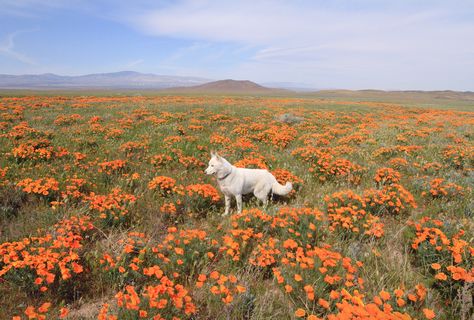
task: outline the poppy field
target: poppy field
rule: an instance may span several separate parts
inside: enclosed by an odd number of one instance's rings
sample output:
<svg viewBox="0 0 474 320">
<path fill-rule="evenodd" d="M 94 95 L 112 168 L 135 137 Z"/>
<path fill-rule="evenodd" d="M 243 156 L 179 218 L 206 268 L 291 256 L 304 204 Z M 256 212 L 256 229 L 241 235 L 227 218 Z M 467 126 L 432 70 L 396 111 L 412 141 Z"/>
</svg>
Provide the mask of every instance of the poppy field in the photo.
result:
<svg viewBox="0 0 474 320">
<path fill-rule="evenodd" d="M 222 96 L 114 96 L 36 96 L 0 97 L 0 319 L 394 319 L 472 319 L 474 283 L 474 112 L 400 105 L 391 103 L 340 101 L 313 98 Z M 237 167 L 269 169 L 280 183 L 293 182 L 294 189 L 287 197 L 274 197 L 266 208 L 253 197 L 244 197 L 244 212 L 237 214 L 234 200 L 231 214 L 222 218 L 225 203 L 214 177 L 203 174 L 212 151 L 217 151 Z"/>
</svg>

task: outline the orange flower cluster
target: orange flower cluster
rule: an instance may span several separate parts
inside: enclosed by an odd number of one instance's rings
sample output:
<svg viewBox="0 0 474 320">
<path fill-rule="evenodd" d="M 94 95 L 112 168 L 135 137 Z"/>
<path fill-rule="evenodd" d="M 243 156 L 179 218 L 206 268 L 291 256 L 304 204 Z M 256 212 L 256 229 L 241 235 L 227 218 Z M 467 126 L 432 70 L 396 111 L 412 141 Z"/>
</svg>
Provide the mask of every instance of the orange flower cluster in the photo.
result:
<svg viewBox="0 0 474 320">
<path fill-rule="evenodd" d="M 233 259 L 233 261 L 248 260 L 250 264 L 257 265 L 263 267 L 270 265 L 278 261 L 282 248 L 280 243 L 276 238 L 295 238 L 301 241 L 310 241 L 322 235 L 318 233 L 324 219 L 323 215 L 320 211 L 309 208 L 297 208 L 283 207 L 273 216 L 256 209 L 245 210 L 240 214 L 232 216 L 232 224 L 233 228 L 222 238 L 224 245 L 220 250 Z M 263 231 L 270 232 L 273 236 L 266 240 L 263 237 Z M 284 247 L 293 240 L 289 239 L 283 242 Z M 241 248 L 247 248 L 242 257 Z M 248 250 L 255 244 L 255 247 L 253 251 Z"/>
<path fill-rule="evenodd" d="M 138 273 L 142 273 L 149 277 L 156 276 L 159 280 L 164 273 L 169 274 L 178 281 L 181 277 L 185 278 L 190 268 L 195 268 L 200 264 L 213 257 L 214 255 L 210 250 L 212 245 L 208 241 L 206 231 L 195 229 L 183 229 L 179 231 L 175 228 L 170 227 L 163 240 L 154 246 L 146 246 L 147 237 L 142 233 L 129 232 L 129 237 L 124 241 L 119 241 L 119 243 L 124 245 L 122 253 L 115 258 L 106 253 L 100 262 L 106 271 L 117 270 L 124 277 L 134 277 Z M 135 273 L 130 274 L 127 269 L 133 270 Z"/>
<path fill-rule="evenodd" d="M 436 273 L 435 278 L 440 281 L 446 281 L 450 274 L 452 281 L 470 282 L 474 282 L 474 247 L 470 246 L 469 242 L 463 239 L 465 232 L 461 230 L 450 237 L 443 231 L 444 227 L 444 223 L 440 220 L 423 217 L 417 222 L 409 221 L 407 224 L 415 228 L 416 235 L 411 245 L 417 255 L 421 258 L 420 261 L 426 261 L 430 263 L 430 269 Z"/>
<path fill-rule="evenodd" d="M 86 180 L 85 179 L 77 178 L 70 178 L 72 179 L 68 179 L 68 183 L 65 188 L 65 191 L 61 192 L 61 196 L 64 201 L 72 201 L 81 200 L 86 196 L 85 192 L 88 188 L 88 184 Z"/>
<path fill-rule="evenodd" d="M 293 241 L 287 240 L 284 245 L 284 254 L 281 260 L 281 266 L 272 268 L 273 273 L 277 283 L 284 287 L 285 293 L 295 299 L 299 299 L 304 306 L 309 309 L 314 316 L 319 315 L 327 314 L 329 310 L 334 310 L 338 301 L 343 293 L 350 295 L 347 290 L 351 291 L 357 296 L 360 302 L 363 297 L 356 288 L 363 288 L 363 280 L 357 277 L 358 269 L 362 266 L 362 262 L 353 263 L 351 259 L 331 250 L 331 246 L 327 245 L 320 247 L 314 247 L 307 245 L 303 248 Z M 302 316 L 306 314 L 305 310 L 300 308 L 295 315 Z M 341 291 L 334 290 L 339 287 Z"/>
<path fill-rule="evenodd" d="M 239 214 L 235 214 L 231 216 L 232 224 L 233 229 L 245 229 L 251 226 L 253 230 L 257 231 L 261 231 L 267 226 L 269 222 L 271 222 L 273 218 L 271 215 L 267 214 L 261 210 L 256 208 L 250 209 L 245 209 Z"/>
<path fill-rule="evenodd" d="M 360 175 L 362 171 L 362 167 L 346 159 L 319 159 L 317 163 L 314 167 L 310 168 L 310 171 L 317 175 L 322 182 L 329 178 L 334 177 L 346 177 L 350 182 L 357 183 L 360 181 Z"/>
<path fill-rule="evenodd" d="M 28 178 L 22 180 L 17 183 L 17 186 L 22 188 L 23 191 L 27 193 L 32 193 L 40 195 L 48 196 L 53 192 L 59 190 L 59 185 L 58 181 L 53 178 L 43 178 L 36 180 L 30 179 L 32 178 Z"/>
<path fill-rule="evenodd" d="M 454 183 L 449 183 L 445 180 L 441 178 L 436 178 L 431 180 L 429 184 L 429 192 L 423 192 L 422 195 L 429 195 L 434 198 L 452 198 L 458 196 L 463 195 L 463 191 L 464 189 L 460 186 Z"/>
<path fill-rule="evenodd" d="M 185 168 L 199 168 L 204 167 L 205 163 L 196 158 L 192 156 L 178 156 L 178 162 L 182 164 Z"/>
<path fill-rule="evenodd" d="M 219 193 L 212 185 L 208 184 L 193 184 L 186 186 L 185 189 L 188 195 L 192 197 L 196 195 L 206 200 L 210 200 L 212 202 L 218 202 L 221 198 Z"/>
<path fill-rule="evenodd" d="M 116 128 L 112 128 L 108 130 L 106 134 L 106 138 L 109 139 L 117 138 L 123 135 L 125 131 L 121 129 Z"/>
<path fill-rule="evenodd" d="M 264 169 L 268 169 L 268 167 L 263 156 L 256 156 L 254 157 L 247 157 L 238 161 L 234 163 L 234 166 L 241 168 L 251 168 Z"/>
<path fill-rule="evenodd" d="M 299 208 L 287 207 L 281 207 L 279 210 L 271 220 L 271 227 L 281 232 L 281 237 L 285 238 L 289 237 L 297 239 L 303 243 L 312 242 L 322 238 L 325 234 L 326 227 L 322 225 L 327 222 L 327 216 L 322 212 L 317 209 L 303 207 Z"/>
<path fill-rule="evenodd" d="M 284 169 L 276 169 L 271 172 L 275 177 L 280 184 L 283 184 L 287 182 L 290 182 L 294 184 L 302 184 L 303 180 L 289 171 Z"/>
<path fill-rule="evenodd" d="M 329 158 L 333 155 L 329 152 L 323 152 L 322 149 L 309 146 L 308 147 L 298 148 L 297 148 L 292 151 L 292 155 L 297 157 L 309 163 L 313 163 L 318 161 L 318 159 L 323 158 Z"/>
<path fill-rule="evenodd" d="M 357 134 L 348 135 L 341 138 L 338 141 L 339 144 L 348 144 L 352 143 L 357 145 L 367 140 L 367 137 L 363 134 L 359 133 L 355 133 Z"/>
<path fill-rule="evenodd" d="M 246 229 L 231 229 L 228 235 L 224 235 L 222 238 L 222 245 L 220 251 L 225 253 L 225 255 L 232 259 L 232 261 L 241 261 L 241 248 L 249 247 L 249 242 L 255 242 L 263 237 L 263 232 L 256 232 L 251 228 Z"/>
<path fill-rule="evenodd" d="M 101 262 L 106 272 L 113 272 L 118 271 L 119 276 L 129 280 L 146 278 L 148 284 L 139 289 L 132 286 L 126 286 L 124 290 L 117 293 L 116 297 L 119 308 L 120 314 L 126 314 L 138 318 L 146 318 L 161 319 L 172 317 L 183 317 L 196 313 L 196 308 L 188 291 L 181 283 L 187 279 L 191 268 L 195 268 L 208 259 L 214 256 L 213 252 L 208 252 L 210 243 L 208 241 L 206 232 L 195 229 L 184 229 L 179 231 L 175 228 L 169 228 L 167 234 L 161 242 L 153 246 L 145 245 L 149 241 L 144 234 L 130 233 L 127 241 L 119 241 L 124 244 L 123 253 L 114 259 L 110 254 L 105 254 Z M 200 274 L 196 287 L 202 287 L 208 277 Z M 229 279 L 221 279 L 222 283 L 218 290 L 227 291 L 222 285 Z M 103 319 L 108 319 L 106 307 L 102 313 Z"/>
<path fill-rule="evenodd" d="M 11 155 L 16 158 L 20 160 L 48 160 L 52 158 L 56 155 L 54 148 L 49 140 L 45 139 L 36 140 L 30 141 L 23 143 L 12 149 Z"/>
<path fill-rule="evenodd" d="M 209 209 L 209 206 L 214 205 L 219 202 L 221 198 L 219 193 L 211 184 L 203 184 L 177 185 L 175 179 L 164 176 L 158 176 L 149 181 L 148 188 L 151 190 L 158 190 L 162 197 L 174 199 L 174 203 L 169 202 L 162 205 L 160 210 L 161 212 L 173 215 L 178 211 L 177 206 L 190 212 L 196 212 L 200 213 Z"/>
<path fill-rule="evenodd" d="M 0 168 L 0 186 L 1 186 L 7 183 L 7 182 L 9 182 L 4 179 L 6 176 L 7 172 L 9 168 L 7 167 L 3 168 Z"/>
<path fill-rule="evenodd" d="M 232 274 L 227 276 L 216 271 L 212 271 L 207 277 L 205 274 L 199 274 L 198 281 L 195 285 L 199 288 L 206 284 L 209 288 L 209 292 L 213 295 L 219 297 L 221 302 L 225 304 L 230 304 L 234 299 L 234 295 L 241 294 L 246 292 L 246 288 L 238 283 L 237 277 Z"/>
<path fill-rule="evenodd" d="M 235 150 L 252 151 L 256 151 L 258 148 L 251 140 L 250 138 L 242 137 L 238 137 L 235 142 L 235 143 L 230 146 L 231 150 Z"/>
<path fill-rule="evenodd" d="M 95 123 L 99 123 L 103 122 L 103 118 L 99 116 L 94 116 L 90 118 L 88 122 L 88 123 L 92 124 Z"/>
<path fill-rule="evenodd" d="M 393 158 L 388 161 L 388 164 L 396 169 L 400 169 L 405 168 L 408 166 L 408 162 L 406 159 L 397 157 L 395 158 Z"/>
<path fill-rule="evenodd" d="M 445 224 L 440 220 L 423 217 L 417 222 L 409 221 L 407 224 L 414 228 L 416 235 L 413 240 L 412 247 L 416 256 L 416 261 L 423 267 L 427 277 L 433 277 L 436 284 L 437 289 L 443 294 L 444 298 L 448 303 L 452 303 L 458 299 L 458 294 L 465 286 L 474 282 L 474 249 L 465 237 L 465 232 L 461 230 L 453 234 L 449 232 L 449 223 Z"/>
<path fill-rule="evenodd" d="M 346 159 L 340 158 L 335 158 L 333 154 L 334 150 L 325 150 L 309 147 L 307 148 L 303 148 L 295 149 L 291 154 L 299 157 L 312 165 L 309 169 L 320 181 L 326 181 L 335 178 L 346 178 L 348 181 L 356 184 L 360 182 L 360 177 L 363 171 L 362 167 Z"/>
<path fill-rule="evenodd" d="M 250 133 L 257 133 L 262 131 L 265 130 L 265 124 L 256 122 L 254 122 L 249 124 L 245 123 L 235 127 L 232 132 L 241 136 L 251 136 Z"/>
<path fill-rule="evenodd" d="M 128 155 L 130 155 L 138 153 L 143 152 L 149 148 L 147 143 L 143 142 L 139 142 L 132 141 L 124 143 L 120 146 L 119 150 L 126 153 Z"/>
<path fill-rule="evenodd" d="M 188 295 L 188 291 L 181 284 L 176 284 L 166 276 L 161 276 L 158 285 L 147 285 L 140 293 L 137 293 L 135 287 L 131 285 L 126 286 L 124 291 L 118 292 L 115 296 L 119 310 L 121 310 L 130 317 L 151 319 L 165 319 L 162 315 L 184 316 L 188 316 L 196 312 L 196 306 L 192 303 L 192 298 Z"/>
<path fill-rule="evenodd" d="M 367 206 L 367 210 L 378 215 L 382 214 L 386 212 L 392 214 L 398 214 L 403 212 L 410 208 L 417 208 L 417 205 L 412 194 L 399 184 L 393 182 L 392 184 L 384 185 L 382 189 L 369 189 L 364 192 L 364 200 Z"/>
<path fill-rule="evenodd" d="M 47 302 L 43 302 L 37 309 L 33 306 L 29 306 L 25 309 L 24 313 L 28 319 L 32 319 L 45 320 L 54 316 L 57 318 L 62 319 L 66 318 L 70 311 L 66 308 L 61 308 L 58 314 L 50 309 L 53 303 Z M 11 320 L 20 320 L 23 318 L 20 316 L 13 316 Z"/>
<path fill-rule="evenodd" d="M 280 149 L 284 149 L 295 139 L 297 135 L 297 131 L 292 127 L 286 125 L 282 126 L 276 125 L 272 125 L 267 129 L 257 134 L 256 137 L 257 140 L 263 141 Z"/>
<path fill-rule="evenodd" d="M 319 307 L 331 309 L 332 313 L 325 313 L 324 319 L 333 320 L 346 319 L 379 320 L 377 319 L 402 320 L 409 320 L 414 319 L 406 311 L 407 302 L 417 308 L 420 302 L 425 299 L 427 291 L 423 285 L 417 284 L 410 294 L 401 289 L 395 289 L 393 295 L 388 292 L 383 290 L 377 295 L 373 297 L 373 302 L 368 303 L 364 303 L 364 296 L 357 290 L 351 293 L 345 289 L 338 291 L 331 291 L 329 301 L 319 298 L 318 303 Z M 314 309 L 307 313 L 304 308 L 298 308 L 295 312 L 295 316 L 300 317 L 309 316 L 305 319 L 323 319 L 311 313 Z M 426 319 L 434 319 L 434 312 L 430 309 L 424 308 L 423 310 Z M 306 286 L 307 292 L 311 292 L 309 286 Z"/>
<path fill-rule="evenodd" d="M 429 171 L 436 172 L 442 169 L 443 165 L 441 163 L 437 162 L 431 162 L 427 163 L 422 167 L 425 172 L 431 172 Z"/>
<path fill-rule="evenodd" d="M 126 160 L 122 160 L 118 159 L 119 160 L 114 160 L 110 161 L 102 162 L 98 164 L 99 167 L 98 172 L 103 172 L 109 175 L 114 174 L 112 173 L 117 173 L 125 171 L 127 164 Z"/>
<path fill-rule="evenodd" d="M 43 236 L 27 238 L 17 242 L 5 242 L 0 245 L 0 277 L 13 282 L 26 289 L 30 292 L 47 291 L 49 287 L 55 284 L 63 287 L 68 285 L 67 280 L 71 278 L 75 274 L 83 273 L 83 267 L 80 263 L 80 249 L 82 248 L 83 236 L 85 232 L 94 228 L 88 217 L 73 217 L 63 220 L 54 226 L 54 231 Z"/>
<path fill-rule="evenodd" d="M 278 239 L 271 237 L 265 242 L 259 243 L 254 250 L 253 250 L 249 259 L 249 263 L 252 265 L 262 267 L 267 267 L 272 266 L 277 264 L 277 259 L 282 253 L 279 248 L 278 243 Z"/>
<path fill-rule="evenodd" d="M 156 176 L 148 183 L 148 187 L 151 191 L 152 190 L 158 189 L 161 193 L 164 196 L 168 195 L 172 193 L 176 186 L 176 180 L 170 177 L 162 176 Z"/>
<path fill-rule="evenodd" d="M 371 215 L 367 210 L 367 206 L 364 199 L 350 190 L 344 190 L 346 191 L 336 192 L 330 196 L 326 196 L 324 199 L 327 204 L 327 210 L 330 230 L 340 230 L 347 234 L 355 233 L 356 234 L 372 235 L 376 237 L 381 237 L 383 234 L 383 223 L 380 223 L 378 218 Z"/>
<path fill-rule="evenodd" d="M 127 239 L 119 239 L 118 244 L 124 247 L 120 255 L 114 257 L 108 253 L 103 253 L 103 258 L 98 261 L 102 267 L 104 271 L 108 271 L 115 270 L 122 274 L 126 274 L 126 269 L 124 268 L 129 268 L 134 271 L 138 271 L 140 269 L 139 264 L 144 261 L 139 259 L 135 256 L 139 253 L 145 253 L 146 251 L 144 248 L 146 239 L 145 234 L 136 232 L 130 232 Z"/>
<path fill-rule="evenodd" d="M 397 146 L 388 147 L 384 147 L 380 148 L 374 152 L 374 156 L 379 157 L 389 157 L 398 156 L 401 154 L 405 155 L 409 155 L 415 153 L 423 148 L 422 146 L 412 145 L 395 145 Z"/>
<path fill-rule="evenodd" d="M 73 114 L 69 115 L 60 115 L 54 120 L 54 124 L 59 126 L 66 125 L 70 125 L 77 122 L 84 118 L 79 114 Z"/>
<path fill-rule="evenodd" d="M 196 131 L 200 131 L 204 129 L 204 126 L 200 125 L 189 125 L 188 128 L 189 130 Z"/>
<path fill-rule="evenodd" d="M 373 301 L 377 306 L 382 307 L 386 310 L 393 310 L 393 308 L 402 310 L 408 306 L 407 304 L 415 305 L 418 304 L 418 305 L 425 300 L 427 293 L 427 289 L 421 284 L 417 284 L 412 290 L 406 291 L 402 289 L 398 288 L 393 290 L 393 294 L 384 290 L 380 291 L 379 294 L 373 297 Z"/>
<path fill-rule="evenodd" d="M 374 177 L 374 181 L 375 181 L 377 185 L 389 185 L 393 184 L 398 183 L 400 182 L 401 176 L 399 172 L 391 168 L 381 168 L 379 169 L 378 169 Z"/>
<path fill-rule="evenodd" d="M 450 145 L 445 148 L 443 152 L 444 160 L 450 165 L 457 169 L 463 169 L 470 164 L 474 163 L 474 147 L 470 146 L 452 146 Z"/>
<path fill-rule="evenodd" d="M 26 122 L 21 122 L 17 125 L 13 126 L 10 130 L 6 136 L 14 140 L 18 140 L 24 138 L 28 136 L 32 137 L 32 138 L 38 135 L 40 135 L 40 131 L 37 130 L 29 126 L 30 125 Z"/>
<path fill-rule="evenodd" d="M 210 137 L 210 143 L 214 145 L 224 145 L 222 146 L 230 145 L 232 142 L 229 138 L 215 133 Z"/>
<path fill-rule="evenodd" d="M 329 314 L 327 317 L 328 320 L 353 319 L 370 320 L 377 320 L 381 319 L 392 320 L 410 320 L 413 318 L 408 314 L 394 311 L 388 303 L 384 304 L 382 308 L 373 303 L 364 304 L 359 297 L 351 295 L 347 293 L 343 296 L 346 298 L 342 302 L 337 304 L 338 311 L 333 314 Z"/>
<path fill-rule="evenodd" d="M 90 209 L 99 213 L 99 218 L 104 220 L 106 223 L 110 223 L 114 224 L 118 222 L 122 222 L 126 220 L 126 216 L 128 212 L 128 206 L 137 201 L 137 197 L 131 194 L 123 193 L 120 188 L 113 188 L 110 194 L 103 195 L 99 195 L 92 192 L 82 200 L 87 203 Z"/>
<path fill-rule="evenodd" d="M 173 271 L 176 278 L 179 277 L 185 278 L 190 269 L 194 269 L 197 265 L 210 260 L 214 257 L 214 253 L 217 251 L 216 242 L 209 239 L 207 234 L 204 230 L 196 229 L 183 229 L 178 231 L 176 228 L 169 228 L 167 237 L 165 238 L 163 242 L 156 246 L 160 253 L 158 255 L 168 263 L 171 265 L 168 266 Z M 178 271 L 182 271 L 179 273 L 175 273 Z"/>
<path fill-rule="evenodd" d="M 174 203 L 165 203 L 160 207 L 160 211 L 163 213 L 171 215 L 173 215 L 177 213 L 177 209 Z"/>
<path fill-rule="evenodd" d="M 153 156 L 150 161 L 155 167 L 160 168 L 164 167 L 165 165 L 169 163 L 173 160 L 172 157 L 166 154 L 159 154 Z"/>
<path fill-rule="evenodd" d="M 163 141 L 166 147 L 170 148 L 171 147 L 175 144 L 179 143 L 179 142 L 183 141 L 183 137 L 181 136 L 175 136 L 169 135 L 171 136 L 166 137 Z"/>
</svg>

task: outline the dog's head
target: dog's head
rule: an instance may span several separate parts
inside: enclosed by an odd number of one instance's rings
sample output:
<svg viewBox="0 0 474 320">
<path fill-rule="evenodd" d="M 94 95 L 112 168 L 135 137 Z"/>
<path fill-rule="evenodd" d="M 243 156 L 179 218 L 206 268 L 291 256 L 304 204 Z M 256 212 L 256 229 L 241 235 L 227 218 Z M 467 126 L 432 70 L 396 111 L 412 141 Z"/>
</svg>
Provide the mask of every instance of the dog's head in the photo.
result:
<svg viewBox="0 0 474 320">
<path fill-rule="evenodd" d="M 211 152 L 211 158 L 209 162 L 208 167 L 204 172 L 208 175 L 217 175 L 225 169 L 225 164 L 222 157 L 217 154 L 218 153 Z"/>
</svg>

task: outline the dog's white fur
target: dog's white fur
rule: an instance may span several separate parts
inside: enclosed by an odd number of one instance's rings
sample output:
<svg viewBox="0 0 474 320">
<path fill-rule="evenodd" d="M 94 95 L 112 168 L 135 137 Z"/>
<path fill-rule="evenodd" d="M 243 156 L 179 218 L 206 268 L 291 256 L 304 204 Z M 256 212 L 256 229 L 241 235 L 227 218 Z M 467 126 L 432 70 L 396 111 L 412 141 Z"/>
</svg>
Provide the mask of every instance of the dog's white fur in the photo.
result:
<svg viewBox="0 0 474 320">
<path fill-rule="evenodd" d="M 242 195 L 252 193 L 266 206 L 268 199 L 270 193 L 283 196 L 288 194 L 292 189 L 292 184 L 288 181 L 284 186 L 278 183 L 276 179 L 269 171 L 262 169 L 256 169 L 238 168 L 230 164 L 227 160 L 215 153 L 211 152 L 211 157 L 208 168 L 204 172 L 209 175 L 215 175 L 220 189 L 224 193 L 225 199 L 225 211 L 224 216 L 230 213 L 231 197 L 234 196 L 236 200 L 238 213 L 242 213 Z"/>
</svg>

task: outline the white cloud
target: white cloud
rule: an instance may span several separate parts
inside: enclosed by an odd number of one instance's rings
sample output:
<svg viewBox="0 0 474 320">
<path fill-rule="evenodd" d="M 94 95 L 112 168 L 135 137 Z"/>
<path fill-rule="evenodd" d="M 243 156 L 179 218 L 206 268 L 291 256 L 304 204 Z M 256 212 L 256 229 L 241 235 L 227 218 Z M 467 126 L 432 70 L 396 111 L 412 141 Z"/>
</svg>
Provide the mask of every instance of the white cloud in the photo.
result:
<svg viewBox="0 0 474 320">
<path fill-rule="evenodd" d="M 239 42 L 243 44 L 264 45 L 279 43 L 284 44 L 319 44 L 334 40 L 349 39 L 355 36 L 391 35 L 422 27 L 427 23 L 439 23 L 439 19 L 448 14 L 443 7 L 430 6 L 419 11 L 408 8 L 392 11 L 388 8 L 362 11 L 345 9 L 344 7 L 324 8 L 315 1 L 299 6 L 299 2 L 265 1 L 181 1 L 168 7 L 152 10 L 130 17 L 129 21 L 142 31 L 152 35 L 178 37 L 186 39 L 191 39 L 226 42 Z"/>
<path fill-rule="evenodd" d="M 244 61 L 232 71 L 238 74 L 248 72 L 246 77 L 258 78 L 264 81 L 273 80 L 277 74 L 281 81 L 288 80 L 315 83 L 333 82 L 320 76 L 323 74 L 348 87 L 378 87 L 382 85 L 388 88 L 396 86 L 418 88 L 468 86 L 473 84 L 453 82 L 447 75 L 460 74 L 459 78 L 468 73 L 474 74 L 472 54 L 474 50 L 474 42 L 467 39 L 474 39 L 474 21 L 468 17 L 474 15 L 474 3 L 467 1 L 400 1 L 393 4 L 387 1 L 337 1 L 330 3 L 323 1 L 201 1 L 181 1 L 173 3 L 169 6 L 126 17 L 126 21 L 146 34 L 223 44 L 231 43 L 258 48 L 252 57 Z M 427 74 L 436 77 L 424 79 Z"/>
<path fill-rule="evenodd" d="M 37 30 L 20 30 L 15 32 L 8 34 L 5 39 L 0 45 L 0 53 L 6 56 L 14 59 L 21 62 L 32 66 L 37 65 L 35 61 L 25 54 L 15 50 L 15 45 L 14 41 L 17 36 L 23 33 L 33 32 Z"/>
</svg>

